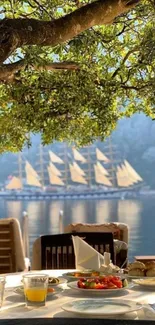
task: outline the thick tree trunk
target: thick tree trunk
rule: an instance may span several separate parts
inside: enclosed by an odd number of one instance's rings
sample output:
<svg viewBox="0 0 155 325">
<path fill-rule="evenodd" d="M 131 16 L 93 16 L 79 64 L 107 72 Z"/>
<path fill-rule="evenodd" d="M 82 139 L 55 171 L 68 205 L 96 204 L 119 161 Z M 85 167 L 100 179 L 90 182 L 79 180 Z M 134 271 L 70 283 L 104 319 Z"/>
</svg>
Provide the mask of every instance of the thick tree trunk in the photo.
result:
<svg viewBox="0 0 155 325">
<path fill-rule="evenodd" d="M 98 0 L 82 7 L 76 10 L 70 14 L 63 17 L 59 19 L 52 21 L 41 21 L 33 19 L 7 19 L 1 20 L 0 25 L 0 64 L 4 62 L 14 50 L 25 45 L 53 46 L 63 43 L 71 39 L 86 30 L 93 26 L 97 25 L 108 24 L 112 23 L 115 18 L 119 15 L 127 11 L 136 5 L 140 0 Z"/>
</svg>

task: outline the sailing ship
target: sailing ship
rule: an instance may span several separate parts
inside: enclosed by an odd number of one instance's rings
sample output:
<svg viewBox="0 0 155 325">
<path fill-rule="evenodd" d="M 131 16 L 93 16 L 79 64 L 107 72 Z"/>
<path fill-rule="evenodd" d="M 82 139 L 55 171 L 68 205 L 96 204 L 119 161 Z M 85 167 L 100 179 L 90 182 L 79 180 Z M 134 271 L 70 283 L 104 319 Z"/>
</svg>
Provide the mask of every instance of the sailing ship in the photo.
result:
<svg viewBox="0 0 155 325">
<path fill-rule="evenodd" d="M 22 191 L 26 189 L 31 189 L 39 190 L 40 193 L 47 192 L 59 192 L 62 196 L 62 193 L 87 193 L 87 192 L 108 194 L 109 193 L 118 193 L 124 191 L 138 191 L 144 184 L 143 179 L 127 160 L 124 160 L 120 163 L 116 163 L 106 154 L 97 147 L 84 147 L 81 151 L 75 147 L 69 148 L 65 145 L 65 152 L 57 153 L 52 150 L 48 150 L 48 160 L 44 165 L 43 153 L 43 149 L 40 145 L 40 171 L 36 170 L 27 159 L 24 160 L 24 178 L 21 165 L 23 161 L 22 155 L 20 153 L 19 164 L 19 177 L 13 176 L 12 178 L 6 186 L 6 190 L 17 190 Z M 46 172 L 46 180 L 44 175 Z"/>
</svg>

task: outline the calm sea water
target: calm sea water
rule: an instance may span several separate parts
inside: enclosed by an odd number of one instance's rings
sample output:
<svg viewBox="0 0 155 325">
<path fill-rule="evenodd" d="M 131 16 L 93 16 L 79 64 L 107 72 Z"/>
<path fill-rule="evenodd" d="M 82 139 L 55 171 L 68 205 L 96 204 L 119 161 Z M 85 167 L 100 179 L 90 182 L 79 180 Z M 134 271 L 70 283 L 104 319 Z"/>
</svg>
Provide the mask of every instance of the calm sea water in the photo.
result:
<svg viewBox="0 0 155 325">
<path fill-rule="evenodd" d="M 55 200 L 51 201 L 10 201 L 0 200 L 0 218 L 12 217 L 17 218 L 21 222 L 23 211 L 27 211 L 29 216 L 30 248 L 32 249 L 33 241 L 39 236 L 45 234 L 54 234 L 59 233 L 59 211 L 64 210 L 63 224 L 64 226 L 73 222 L 95 223 L 114 222 L 120 222 L 127 223 L 129 227 L 129 254 L 130 258 L 136 255 L 155 255 L 155 199 L 151 198 L 140 200 L 65 200 L 59 201 Z"/>
</svg>

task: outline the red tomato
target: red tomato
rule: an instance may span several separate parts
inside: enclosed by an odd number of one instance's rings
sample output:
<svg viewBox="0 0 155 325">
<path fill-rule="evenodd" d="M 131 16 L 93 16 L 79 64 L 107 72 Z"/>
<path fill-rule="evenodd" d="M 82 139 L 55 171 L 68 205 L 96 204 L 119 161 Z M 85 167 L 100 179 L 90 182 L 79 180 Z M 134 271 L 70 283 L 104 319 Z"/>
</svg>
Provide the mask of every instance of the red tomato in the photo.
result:
<svg viewBox="0 0 155 325">
<path fill-rule="evenodd" d="M 86 279 L 86 281 L 87 283 L 94 282 L 94 279 L 90 278 L 92 279 Z"/>
<path fill-rule="evenodd" d="M 122 281 L 120 280 L 114 282 L 113 280 L 113 282 L 118 288 L 122 288 L 123 284 L 122 286 Z"/>
<path fill-rule="evenodd" d="M 117 289 L 117 286 L 111 282 L 110 281 L 107 285 L 107 289 Z"/>
<path fill-rule="evenodd" d="M 97 285 L 96 283 L 95 289 L 107 289 L 107 284 L 98 283 Z"/>
<path fill-rule="evenodd" d="M 99 281 L 102 283 L 108 283 L 108 278 L 104 276 L 103 276 L 99 278 Z"/>
<path fill-rule="evenodd" d="M 77 282 L 77 286 L 80 288 L 85 289 L 112 289 L 121 288 L 123 287 L 122 282 L 120 278 L 120 277 L 115 276 L 111 275 L 107 275 L 109 276 L 101 276 L 98 278 L 94 278 L 88 279 L 82 278 Z"/>
<path fill-rule="evenodd" d="M 83 282 L 79 280 L 77 283 L 77 286 L 80 288 L 86 288 L 85 282 Z"/>
<path fill-rule="evenodd" d="M 55 291 L 54 288 L 48 287 L 47 292 L 51 293 Z"/>
<path fill-rule="evenodd" d="M 122 288 L 122 281 L 118 278 L 114 277 L 116 278 L 114 278 L 110 281 L 118 287 L 118 288 Z"/>
</svg>

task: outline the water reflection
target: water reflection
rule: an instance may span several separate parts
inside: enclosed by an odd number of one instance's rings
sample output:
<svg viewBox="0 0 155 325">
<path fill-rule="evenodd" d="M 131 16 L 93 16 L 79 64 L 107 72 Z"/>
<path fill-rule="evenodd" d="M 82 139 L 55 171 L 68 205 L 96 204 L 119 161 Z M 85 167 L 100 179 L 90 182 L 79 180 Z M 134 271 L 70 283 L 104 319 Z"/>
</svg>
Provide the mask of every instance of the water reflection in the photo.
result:
<svg viewBox="0 0 155 325">
<path fill-rule="evenodd" d="M 83 201 L 74 201 L 71 209 L 72 215 L 72 223 L 86 223 L 87 215 L 88 212 L 86 203 L 83 199 Z"/>
<path fill-rule="evenodd" d="M 28 214 L 29 220 L 30 238 L 30 243 L 31 247 L 32 245 L 36 238 L 37 238 L 42 234 L 46 232 L 46 228 L 45 224 L 46 222 L 45 213 L 46 203 L 43 201 L 30 201 L 32 202 L 27 202 L 27 205 L 26 210 Z"/>
<path fill-rule="evenodd" d="M 34 239 L 43 234 L 59 233 L 59 211 L 64 210 L 63 226 L 73 222 L 76 223 L 80 222 L 85 223 L 93 223 L 116 222 L 127 223 L 129 227 L 130 239 L 129 246 L 130 252 L 130 256 L 147 254 L 154 255 L 155 239 L 154 233 L 155 225 L 154 210 L 155 212 L 155 199 L 132 200 L 88 200 L 42 201 L 7 201 L 1 200 L 0 203 L 1 218 L 10 217 L 18 218 L 20 222 L 23 210 L 28 212 L 29 218 L 30 240 L 31 247 Z"/>
<path fill-rule="evenodd" d="M 96 202 L 95 206 L 96 208 L 96 223 L 100 223 L 109 222 L 109 220 L 111 213 L 111 207 L 108 200 L 104 200 L 106 201 L 102 201 Z"/>
<path fill-rule="evenodd" d="M 95 213 L 96 217 L 96 221 L 97 223 L 114 222 L 114 221 L 117 222 L 118 218 L 117 208 L 118 202 L 117 200 L 100 200 L 95 202 L 96 209 Z"/>
<path fill-rule="evenodd" d="M 15 202 L 9 201 L 5 202 L 7 203 L 6 206 L 6 217 L 8 217 L 17 218 L 19 221 L 20 223 L 21 221 L 23 209 L 23 206 L 21 201 L 16 202 L 15 200 Z"/>
<path fill-rule="evenodd" d="M 52 233 L 54 234 L 59 233 L 59 214 L 60 210 L 63 210 L 63 201 L 54 201 L 49 204 L 49 218 L 47 218 L 48 222 L 48 232 L 49 234 Z M 63 228 L 64 226 L 64 220 L 62 220 L 63 224 Z"/>
<path fill-rule="evenodd" d="M 142 206 L 142 202 L 140 201 L 134 200 L 136 201 L 128 200 L 121 201 L 121 199 L 118 203 L 118 221 L 121 223 L 125 223 L 128 225 L 129 229 L 129 245 L 130 255 L 132 256 L 136 255 L 136 252 L 139 247 L 142 240 L 141 235 L 141 218 Z"/>
</svg>

